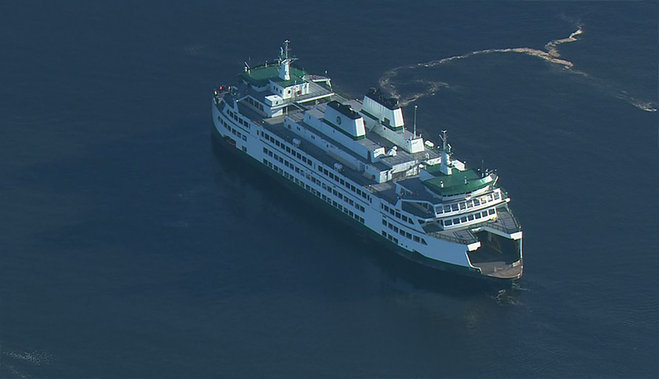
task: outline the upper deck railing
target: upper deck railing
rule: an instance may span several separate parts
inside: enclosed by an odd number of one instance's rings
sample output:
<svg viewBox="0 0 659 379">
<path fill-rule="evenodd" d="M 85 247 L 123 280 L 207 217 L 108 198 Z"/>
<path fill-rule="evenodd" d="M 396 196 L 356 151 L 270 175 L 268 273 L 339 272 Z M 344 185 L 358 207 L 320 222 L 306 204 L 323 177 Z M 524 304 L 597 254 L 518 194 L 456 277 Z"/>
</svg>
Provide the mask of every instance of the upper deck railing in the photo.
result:
<svg viewBox="0 0 659 379">
<path fill-rule="evenodd" d="M 437 238 L 446 240 L 452 242 L 463 244 L 469 244 L 473 243 L 478 242 L 478 238 L 472 233 L 468 230 L 462 230 L 464 231 L 454 232 L 439 231 L 437 232 L 428 232 L 427 235 Z"/>
</svg>

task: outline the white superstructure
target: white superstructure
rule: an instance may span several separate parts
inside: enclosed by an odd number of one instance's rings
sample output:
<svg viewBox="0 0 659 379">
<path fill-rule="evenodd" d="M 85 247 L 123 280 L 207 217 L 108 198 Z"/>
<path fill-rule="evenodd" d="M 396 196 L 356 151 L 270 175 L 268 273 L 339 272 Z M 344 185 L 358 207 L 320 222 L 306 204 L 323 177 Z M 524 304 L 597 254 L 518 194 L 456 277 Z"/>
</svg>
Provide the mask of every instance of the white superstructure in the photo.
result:
<svg viewBox="0 0 659 379">
<path fill-rule="evenodd" d="M 232 147 L 263 164 L 266 168 L 340 212 L 357 224 L 374 232 L 380 240 L 402 255 L 430 266 L 459 269 L 495 278 L 516 279 L 522 275 L 522 230 L 508 206 L 509 197 L 497 184 L 497 174 L 487 171 L 470 169 L 462 162 L 453 158 L 444 132 L 440 148 L 418 135 L 405 126 L 402 110 L 395 99 L 386 98 L 377 90 L 371 88 L 362 100 L 347 99 L 335 93 L 328 77 L 310 74 L 294 66 L 286 40 L 277 60 L 255 67 L 246 66 L 235 85 L 221 86 L 214 92 L 212 110 L 215 132 Z"/>
</svg>

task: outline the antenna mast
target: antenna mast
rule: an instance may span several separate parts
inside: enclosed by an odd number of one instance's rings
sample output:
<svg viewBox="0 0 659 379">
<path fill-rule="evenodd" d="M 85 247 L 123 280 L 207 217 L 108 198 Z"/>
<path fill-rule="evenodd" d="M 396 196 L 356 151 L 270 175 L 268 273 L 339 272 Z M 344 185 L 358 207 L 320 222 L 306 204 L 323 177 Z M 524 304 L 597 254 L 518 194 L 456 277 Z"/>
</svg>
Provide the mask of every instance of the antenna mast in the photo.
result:
<svg viewBox="0 0 659 379">
<path fill-rule="evenodd" d="M 452 169 L 450 166 L 450 146 L 447 142 L 447 138 L 446 134 L 447 130 L 442 130 L 441 139 L 442 137 L 442 145 L 441 156 L 440 171 L 446 175 L 452 175 Z"/>
<path fill-rule="evenodd" d="M 296 59 L 292 58 L 294 59 L 289 58 L 289 40 L 284 40 L 284 46 L 280 47 L 279 68 L 279 78 L 286 80 L 290 80 L 290 63 Z"/>
<path fill-rule="evenodd" d="M 417 114 L 417 110 L 418 106 L 416 104 L 414 107 L 414 117 L 413 134 L 413 138 L 416 139 L 416 128 Z"/>
</svg>

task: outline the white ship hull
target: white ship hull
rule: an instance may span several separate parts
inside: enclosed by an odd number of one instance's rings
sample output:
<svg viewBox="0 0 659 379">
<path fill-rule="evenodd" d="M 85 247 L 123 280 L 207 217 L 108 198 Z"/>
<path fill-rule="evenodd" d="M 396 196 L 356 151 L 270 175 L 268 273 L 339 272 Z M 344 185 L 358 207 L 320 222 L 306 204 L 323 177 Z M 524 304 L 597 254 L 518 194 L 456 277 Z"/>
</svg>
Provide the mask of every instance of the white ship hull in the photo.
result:
<svg viewBox="0 0 659 379">
<path fill-rule="evenodd" d="M 217 137 L 230 149 L 234 149 L 247 159 L 251 158 L 255 164 L 259 165 L 285 181 L 316 198 L 318 202 L 323 202 L 336 210 L 337 215 L 353 221 L 372 232 L 373 237 L 378 239 L 397 253 L 416 262 L 435 268 L 475 274 L 481 276 L 481 270 L 470 263 L 468 252 L 473 246 L 426 236 L 422 237 L 426 244 L 405 237 L 409 234 L 421 236 L 423 232 L 401 222 L 396 218 L 382 211 L 383 200 L 369 193 L 369 201 L 334 183 L 327 178 L 320 175 L 312 167 L 324 166 L 329 170 L 334 170 L 310 156 L 312 168 L 286 151 L 284 141 L 280 141 L 280 148 L 262 136 L 270 133 L 260 125 L 252 124 L 247 128 L 220 112 L 217 106 L 213 101 L 212 110 L 214 129 Z M 263 149 L 271 151 L 291 163 L 294 167 L 276 162 Z M 341 197 L 323 188 L 322 184 L 340 193 Z M 353 204 L 360 204 L 364 210 L 356 208 Z M 519 239 L 519 252 L 521 260 L 521 239 Z M 521 274 L 521 268 L 516 275 L 511 278 L 518 278 Z M 266 165 L 263 160 L 271 162 L 271 165 Z M 396 225 L 397 231 L 389 226 Z M 352 206 L 346 199 L 352 199 Z M 502 279 L 511 279 L 503 275 Z M 286 144 L 290 148 L 295 146 Z"/>
</svg>

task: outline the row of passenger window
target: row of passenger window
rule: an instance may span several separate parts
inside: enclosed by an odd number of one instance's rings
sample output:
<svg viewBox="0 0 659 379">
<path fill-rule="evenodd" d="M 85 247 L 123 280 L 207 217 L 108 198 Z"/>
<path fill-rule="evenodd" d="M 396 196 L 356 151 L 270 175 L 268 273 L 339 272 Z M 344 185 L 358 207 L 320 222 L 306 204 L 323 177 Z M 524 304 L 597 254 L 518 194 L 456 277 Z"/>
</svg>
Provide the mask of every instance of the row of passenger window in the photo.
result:
<svg viewBox="0 0 659 379">
<path fill-rule="evenodd" d="M 492 201 L 501 199 L 500 192 L 493 192 L 495 193 L 483 196 L 479 198 L 448 205 L 441 206 L 437 206 L 436 209 L 437 214 L 453 212 L 460 210 L 463 210 L 482 205 L 486 204 Z"/>
<path fill-rule="evenodd" d="M 365 219 L 354 212 L 347 207 L 345 207 L 333 200 L 329 197 L 305 183 L 301 180 L 284 170 L 276 164 L 274 164 L 267 159 L 263 159 L 263 163 L 268 167 L 272 169 L 276 172 L 282 175 L 286 178 L 292 181 L 313 194 L 318 197 L 337 208 L 354 219 L 363 224 L 365 223 Z M 288 162 L 277 156 L 277 161 L 286 163 Z M 295 166 L 289 163 L 290 167 L 294 167 Z"/>
<path fill-rule="evenodd" d="M 443 222 L 443 226 L 448 226 L 455 225 L 472 221 L 483 218 L 487 218 L 489 214 L 490 215 L 495 215 L 495 208 L 490 208 L 492 209 L 481 211 L 483 212 L 478 212 L 464 216 L 458 217 L 452 219 L 448 219 L 440 220 L 440 223 Z"/>
<path fill-rule="evenodd" d="M 384 231 L 381 232 L 382 236 L 383 236 L 396 244 L 398 244 L 398 239 L 396 238 Z"/>
<path fill-rule="evenodd" d="M 242 125 L 249 129 L 249 122 L 241 117 L 240 117 L 234 112 L 229 109 L 227 109 L 227 114 L 237 122 Z"/>
<path fill-rule="evenodd" d="M 231 127 L 225 120 L 218 116 L 218 121 L 229 131 L 235 136 L 242 139 L 243 141 L 247 140 L 246 136 L 241 133 L 237 130 Z"/>
<path fill-rule="evenodd" d="M 321 184 L 323 188 L 327 190 L 332 192 L 335 196 L 351 205 L 352 206 L 363 212 L 365 211 L 365 208 L 359 204 L 355 202 L 350 198 L 348 196 L 344 196 L 341 192 L 334 189 L 331 189 L 323 183 Z"/>
<path fill-rule="evenodd" d="M 347 214 L 358 221 L 363 224 L 364 222 L 364 218 L 355 213 L 347 207 L 345 207 L 323 194 L 321 196 L 322 199 L 331 204 L 335 207 Z"/>
<path fill-rule="evenodd" d="M 392 215 L 393 216 L 402 220 L 407 223 L 411 224 L 412 225 L 414 224 L 413 219 L 403 214 L 399 211 L 395 209 L 390 207 L 383 203 L 382 205 L 381 203 L 381 208 Z"/>
<path fill-rule="evenodd" d="M 276 172 L 282 175 L 286 178 L 294 182 L 302 187 L 306 186 L 306 190 L 313 192 L 319 196 L 320 192 L 316 190 L 296 177 L 280 167 L 275 163 L 274 164 L 267 159 L 263 159 L 263 163 L 268 167 L 272 169 Z M 300 169 L 286 160 L 275 154 L 267 150 L 268 155 L 272 156 L 275 160 L 281 163 L 284 163 L 285 166 L 295 170 L 296 172 L 300 172 Z M 266 149 L 263 150 L 266 152 Z"/>
<path fill-rule="evenodd" d="M 276 146 L 284 150 L 288 153 L 294 156 L 306 164 L 310 167 L 314 167 L 312 161 L 302 154 L 294 149 L 293 149 L 281 142 L 277 139 L 270 135 L 262 132 L 264 138 L 271 142 Z"/>
<path fill-rule="evenodd" d="M 306 175 L 315 185 L 321 186 L 325 190 L 331 192 L 340 199 L 346 202 L 362 212 L 364 212 L 365 208 L 348 197 L 326 185 L 316 178 L 310 175 Z M 288 167 L 294 170 L 296 173 L 304 175 L 304 171 L 287 160 L 281 157 L 276 153 L 265 147 L 264 146 L 263 152 Z"/>
<path fill-rule="evenodd" d="M 284 164 L 284 166 L 285 166 L 293 170 L 297 173 L 303 173 L 303 170 L 296 166 L 296 165 L 280 156 L 269 149 L 265 147 L 264 146 L 263 151 L 264 153 L 273 158 L 277 161 Z"/>
<path fill-rule="evenodd" d="M 422 238 L 418 236 L 406 231 L 387 221 L 383 218 L 382 220 L 382 224 L 397 233 L 406 238 L 415 242 L 419 242 L 427 246 L 427 242 Z"/>
<path fill-rule="evenodd" d="M 339 175 L 335 174 L 331 171 L 325 168 L 318 164 L 318 171 L 343 186 L 357 194 L 359 196 L 371 202 L 370 196 L 364 191 L 345 180 Z"/>
</svg>

